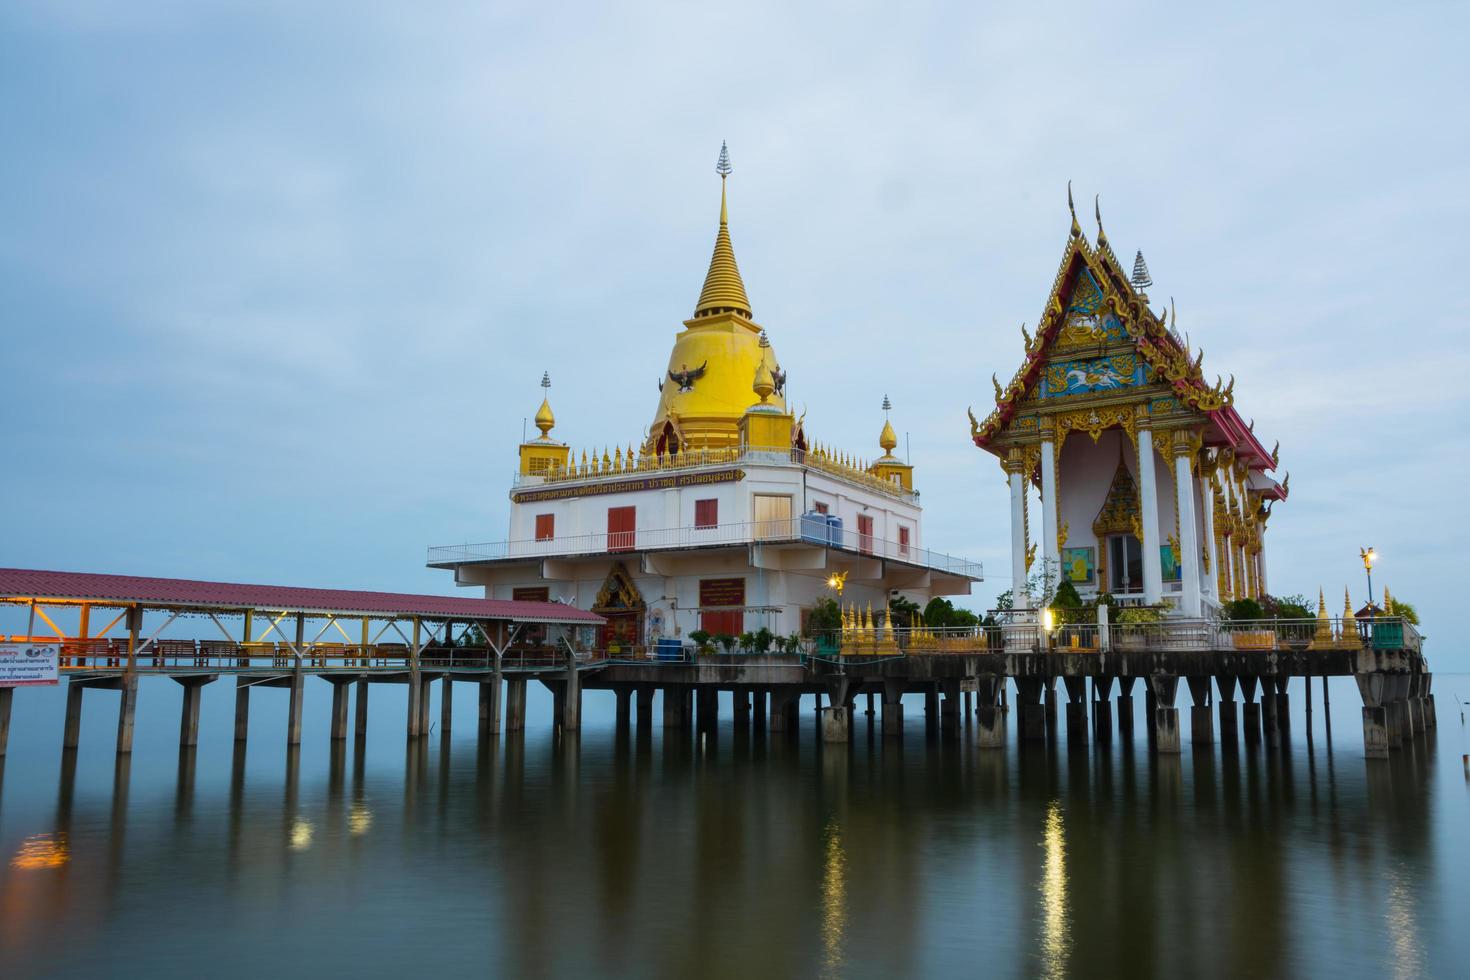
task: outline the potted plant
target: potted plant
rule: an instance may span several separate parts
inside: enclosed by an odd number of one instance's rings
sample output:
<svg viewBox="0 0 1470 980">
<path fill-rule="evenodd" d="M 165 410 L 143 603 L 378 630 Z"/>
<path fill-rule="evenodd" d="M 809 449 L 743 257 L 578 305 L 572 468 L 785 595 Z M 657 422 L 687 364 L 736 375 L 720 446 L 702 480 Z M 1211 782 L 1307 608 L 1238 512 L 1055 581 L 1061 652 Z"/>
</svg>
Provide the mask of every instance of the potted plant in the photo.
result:
<svg viewBox="0 0 1470 980">
<path fill-rule="evenodd" d="M 1129 606 L 1122 609 L 1117 615 L 1117 623 L 1120 628 L 1116 640 L 1120 649 L 1144 649 L 1162 635 L 1163 611 L 1157 607 L 1149 606 Z"/>
<path fill-rule="evenodd" d="M 715 642 L 721 647 L 726 655 L 730 655 L 736 642 L 736 637 L 730 634 L 719 634 L 714 637 Z"/>
<path fill-rule="evenodd" d="M 775 639 L 774 635 L 767 627 L 763 627 L 754 633 L 751 647 L 756 654 L 765 654 L 770 651 L 772 644 Z"/>
<path fill-rule="evenodd" d="M 836 601 L 830 598 L 825 598 L 818 601 L 808 613 L 806 628 L 807 636 L 815 639 L 816 653 L 829 655 L 838 653 L 840 649 L 840 632 L 842 628 L 842 612 Z"/>
<path fill-rule="evenodd" d="M 689 638 L 696 644 L 696 649 L 698 653 L 708 653 L 712 651 L 711 641 L 713 636 L 710 632 L 701 629 L 693 631 L 689 634 Z"/>
</svg>

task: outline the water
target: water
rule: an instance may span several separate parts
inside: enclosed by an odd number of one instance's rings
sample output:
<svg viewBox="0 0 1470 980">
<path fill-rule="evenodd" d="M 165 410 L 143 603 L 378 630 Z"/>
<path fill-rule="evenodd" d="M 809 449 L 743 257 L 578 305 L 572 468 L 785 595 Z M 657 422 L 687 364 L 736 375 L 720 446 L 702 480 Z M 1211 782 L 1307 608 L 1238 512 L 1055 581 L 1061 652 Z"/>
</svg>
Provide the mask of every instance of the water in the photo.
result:
<svg viewBox="0 0 1470 980">
<path fill-rule="evenodd" d="M 59 748 L 64 698 L 59 690 L 19 691 L 0 795 L 0 977 L 411 976 L 932 976 L 979 972 L 1003 976 L 1465 976 L 1470 955 L 1470 787 L 1460 761 L 1467 739 L 1453 695 L 1470 677 L 1438 678 L 1439 732 L 1383 764 L 1362 759 L 1360 702 L 1350 681 L 1334 681 L 1331 741 L 1318 685 L 1309 741 L 1299 686 L 1294 691 L 1290 744 L 1284 751 L 1192 749 L 1175 758 L 1150 757 L 1139 725 L 1136 746 L 1073 751 L 1016 745 L 994 752 L 924 737 L 921 699 L 907 699 L 908 731 L 900 744 L 870 736 L 860 700 L 852 746 L 820 745 L 809 709 L 798 740 L 736 735 L 726 706 L 717 738 L 615 736 L 610 695 L 588 692 L 582 738 L 565 744 L 549 733 L 549 699 L 533 690 L 527 734 L 486 749 L 476 744 L 474 689 L 459 686 L 454 733 L 404 745 L 404 687 L 374 686 L 366 746 L 329 748 L 327 685 L 309 682 L 304 744 L 294 757 L 283 748 L 285 691 L 255 695 L 249 749 L 237 755 L 232 740 L 233 685 L 206 687 L 200 746 L 192 757 L 177 751 L 178 687 L 161 679 L 143 681 L 135 754 L 119 767 L 112 751 L 117 695 L 89 691 L 81 750 L 66 761 Z"/>
</svg>

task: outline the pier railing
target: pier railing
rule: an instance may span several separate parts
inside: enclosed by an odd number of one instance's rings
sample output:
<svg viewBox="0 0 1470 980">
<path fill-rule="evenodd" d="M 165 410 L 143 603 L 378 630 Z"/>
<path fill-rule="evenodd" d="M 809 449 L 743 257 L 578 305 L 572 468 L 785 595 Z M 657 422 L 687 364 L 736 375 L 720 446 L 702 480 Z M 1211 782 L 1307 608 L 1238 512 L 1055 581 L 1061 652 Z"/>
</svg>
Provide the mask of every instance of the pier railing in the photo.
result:
<svg viewBox="0 0 1470 980">
<path fill-rule="evenodd" d="M 298 655 L 288 644 L 265 642 L 236 643 L 227 641 L 166 639 L 157 640 L 135 658 L 137 669 L 157 673 L 205 673 L 292 670 L 297 666 Z M 414 662 L 409 645 L 399 643 L 355 644 L 315 643 L 300 651 L 300 665 L 315 672 L 388 672 L 412 670 Z M 129 664 L 128 641 L 124 638 L 61 641 L 59 666 L 64 673 L 124 671 Z M 460 646 L 429 646 L 421 649 L 416 663 L 421 670 L 490 670 L 495 666 L 494 652 L 486 647 Z M 501 670 L 551 670 L 566 667 L 569 658 L 565 647 L 546 645 L 509 648 L 501 656 Z M 606 650 L 590 649 L 574 651 L 576 662 L 583 665 L 607 661 Z M 54 638 L 36 637 L 35 642 L 56 642 Z"/>
</svg>

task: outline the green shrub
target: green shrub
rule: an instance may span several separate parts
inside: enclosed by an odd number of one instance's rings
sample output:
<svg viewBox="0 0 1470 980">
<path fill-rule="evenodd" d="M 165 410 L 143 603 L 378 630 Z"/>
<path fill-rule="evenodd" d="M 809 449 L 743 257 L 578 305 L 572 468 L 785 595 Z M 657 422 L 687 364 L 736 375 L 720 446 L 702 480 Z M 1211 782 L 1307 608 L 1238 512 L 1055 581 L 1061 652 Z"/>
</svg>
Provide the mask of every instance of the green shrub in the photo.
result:
<svg viewBox="0 0 1470 980">
<path fill-rule="evenodd" d="M 841 629 L 842 623 L 842 615 L 840 607 L 834 599 L 828 598 L 823 598 L 814 605 L 808 614 L 806 632 L 809 637 L 824 633 L 835 632 Z"/>
<path fill-rule="evenodd" d="M 764 654 L 769 651 L 775 638 L 773 633 L 767 627 L 763 627 L 754 634 L 750 649 L 753 649 L 755 653 Z"/>
<path fill-rule="evenodd" d="M 1256 600 L 1248 597 L 1231 601 L 1224 606 L 1225 618 L 1231 621 L 1257 620 L 1267 618 L 1261 604 Z"/>
<path fill-rule="evenodd" d="M 712 638 L 712 634 L 705 630 L 700 630 L 692 631 L 689 635 L 690 640 L 694 642 L 699 649 L 703 650 L 708 649 Z"/>
<path fill-rule="evenodd" d="M 736 641 L 736 637 L 730 634 L 719 634 L 714 637 L 715 642 L 723 649 L 726 654 L 730 654 Z"/>
</svg>

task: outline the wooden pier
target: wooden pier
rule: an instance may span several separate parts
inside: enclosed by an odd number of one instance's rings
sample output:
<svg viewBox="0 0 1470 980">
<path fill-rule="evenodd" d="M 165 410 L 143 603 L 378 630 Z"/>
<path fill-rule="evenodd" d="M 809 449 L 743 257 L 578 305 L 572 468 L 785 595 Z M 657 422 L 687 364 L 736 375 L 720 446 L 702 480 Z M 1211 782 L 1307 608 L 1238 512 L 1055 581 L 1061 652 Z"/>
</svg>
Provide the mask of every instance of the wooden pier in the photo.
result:
<svg viewBox="0 0 1470 980">
<path fill-rule="evenodd" d="M 431 684 L 442 684 L 440 730 L 453 727 L 451 684 L 478 685 L 478 731 L 484 739 L 525 729 L 526 684 L 536 680 L 552 692 L 554 724 L 569 733 L 580 729 L 584 690 L 613 691 L 618 725 L 652 726 L 655 695 L 664 729 L 713 731 L 726 701 L 735 727 L 794 733 L 803 696 L 814 695 L 824 741 L 849 741 L 859 697 L 885 737 L 902 736 L 904 694 L 923 694 L 926 728 L 943 736 L 971 730 L 979 748 L 1000 748 L 1007 740 L 1007 718 L 1014 707 L 1017 739 L 1048 741 L 1062 731 L 1057 705 L 1063 699 L 1068 743 L 1106 742 L 1132 734 L 1135 695 L 1144 695 L 1148 746 L 1159 754 L 1181 752 L 1180 683 L 1189 700 L 1191 741 L 1279 745 L 1292 725 L 1288 682 L 1303 678 L 1310 698 L 1311 678 L 1354 676 L 1362 697 L 1364 753 L 1382 759 L 1415 735 L 1436 727 L 1432 678 L 1414 627 L 1393 618 L 1365 624 L 1329 622 L 1175 623 L 1133 637 L 1119 627 L 1073 639 L 1019 618 L 999 628 L 816 638 L 805 653 L 726 654 L 685 649 L 676 656 L 613 658 L 593 642 L 598 616 L 557 604 L 291 589 L 0 570 L 0 600 L 24 608 L 53 632 L 27 631 L 30 642 L 59 644 L 67 694 L 62 746 L 78 745 L 85 694 L 89 689 L 119 692 L 118 753 L 132 750 L 138 686 L 143 677 L 163 677 L 183 686 L 180 745 L 197 744 L 202 686 L 234 678 L 234 737 L 247 740 L 252 688 L 285 688 L 289 698 L 286 744 L 301 743 L 304 688 L 310 677 L 331 684 L 330 739 L 366 735 L 370 684 L 397 684 L 406 688 L 405 732 L 410 739 L 428 735 Z M 168 630 L 184 615 L 214 627 L 221 638 L 183 638 Z M 4 753 L 13 689 L 0 689 L 0 754 Z M 99 609 L 114 614 L 107 628 L 93 633 L 89 624 Z"/>
</svg>

